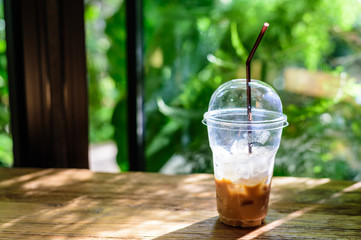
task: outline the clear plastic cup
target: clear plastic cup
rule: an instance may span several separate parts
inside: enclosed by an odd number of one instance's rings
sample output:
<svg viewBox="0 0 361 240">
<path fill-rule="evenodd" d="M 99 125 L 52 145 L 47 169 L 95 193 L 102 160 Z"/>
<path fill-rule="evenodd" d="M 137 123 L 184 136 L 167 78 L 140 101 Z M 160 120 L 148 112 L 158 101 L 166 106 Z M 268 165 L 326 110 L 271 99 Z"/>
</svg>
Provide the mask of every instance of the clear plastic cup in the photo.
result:
<svg viewBox="0 0 361 240">
<path fill-rule="evenodd" d="M 250 82 L 251 91 L 252 121 L 248 121 L 247 108 L 246 79 L 236 79 L 221 85 L 214 93 L 210 101 L 208 111 L 204 115 L 203 123 L 207 125 L 210 146 L 212 150 L 217 199 L 217 208 L 220 217 L 220 221 L 232 226 L 251 227 L 261 225 L 264 221 L 267 212 L 275 155 L 279 147 L 283 127 L 288 125 L 287 118 L 282 112 L 282 103 L 276 91 L 268 85 L 255 79 Z"/>
</svg>

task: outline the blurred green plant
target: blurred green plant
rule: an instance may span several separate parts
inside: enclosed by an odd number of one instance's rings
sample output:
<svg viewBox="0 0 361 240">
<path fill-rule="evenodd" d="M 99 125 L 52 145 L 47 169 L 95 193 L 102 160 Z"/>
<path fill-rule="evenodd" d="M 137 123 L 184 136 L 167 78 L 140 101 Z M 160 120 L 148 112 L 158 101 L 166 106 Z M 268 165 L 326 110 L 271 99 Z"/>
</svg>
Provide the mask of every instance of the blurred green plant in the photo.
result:
<svg viewBox="0 0 361 240">
<path fill-rule="evenodd" d="M 118 150 L 117 161 L 121 170 L 125 172 L 128 168 L 127 141 L 127 135 L 126 122 L 127 118 L 126 101 L 126 67 L 125 56 L 126 52 L 125 43 L 125 17 L 124 4 L 122 0 L 109 0 L 101 1 L 87 0 L 85 3 L 85 13 L 86 33 L 87 55 L 88 81 L 89 97 L 90 143 L 100 143 L 115 140 Z"/>
<path fill-rule="evenodd" d="M 277 0 L 264 3 L 264 1 L 205 1 L 201 2 L 179 1 L 145 1 L 146 64 L 147 118 L 147 158 L 149 170 L 156 171 L 174 155 L 183 156 L 192 171 L 211 172 L 212 168 L 207 164 L 202 165 L 199 161 L 202 157 L 211 161 L 211 151 L 205 151 L 207 143 L 206 128 L 199 125 L 203 114 L 206 110 L 211 94 L 221 83 L 234 78 L 245 77 L 244 67 L 245 61 L 263 23 L 268 21 L 271 26 L 256 56 L 253 68 L 259 68 L 259 78 L 272 84 L 283 85 L 273 80 L 282 81 L 282 70 L 288 66 L 305 67 L 311 71 L 319 70 L 334 73 L 340 64 L 331 64 L 338 57 L 352 54 L 356 56 L 360 53 L 354 40 L 346 37 L 356 35 L 360 39 L 360 27 L 359 20 L 360 4 L 356 1 L 335 1 L 331 3 L 327 1 L 297 1 Z M 360 113 L 360 105 L 342 98 L 337 100 L 307 97 L 285 92 L 280 89 L 286 112 L 292 125 L 284 130 L 284 139 L 277 157 L 275 175 L 288 175 L 350 179 L 355 178 L 361 170 L 361 163 L 358 159 L 361 144 L 356 121 Z M 330 114 L 330 121 L 326 123 L 320 119 L 328 119 Z M 354 81 L 355 86 L 361 85 Z M 253 76 L 257 76 L 256 70 Z"/>
<path fill-rule="evenodd" d="M 89 101 L 90 137 L 90 142 L 93 143 L 108 141 L 112 139 L 114 130 L 111 121 L 112 114 L 117 100 L 119 96 L 119 92 L 114 81 L 109 75 L 108 71 L 109 67 L 108 61 L 106 53 L 110 47 L 110 43 L 104 32 L 106 25 L 105 18 L 114 13 L 114 8 L 119 4 L 114 1 L 89 1 L 91 0 L 85 2 L 86 43 L 87 47 L 87 61 L 88 79 Z"/>
<path fill-rule="evenodd" d="M 310 72 L 321 71 L 336 74 L 348 74 L 350 77 L 360 75 L 361 50 L 361 23 L 360 19 L 361 5 L 357 0 L 336 1 L 318 0 L 294 1 L 290 0 L 274 0 L 265 2 L 258 0 L 235 0 L 231 1 L 219 0 L 191 1 L 171 0 L 144 0 L 145 68 L 146 158 L 148 171 L 159 171 L 169 159 L 181 156 L 186 162 L 187 168 L 175 170 L 179 172 L 212 172 L 211 152 L 208 146 L 206 127 L 201 125 L 202 114 L 207 110 L 209 100 L 214 90 L 224 82 L 234 78 L 245 78 L 245 61 L 263 23 L 268 21 L 271 25 L 253 61 L 252 76 L 265 81 L 276 87 L 280 94 L 284 104 L 284 112 L 289 117 L 290 126 L 285 128 L 281 147 L 277 155 L 275 175 L 287 175 L 317 177 L 329 177 L 339 179 L 361 179 L 360 139 L 360 98 L 356 90 L 360 88 L 360 79 L 349 80 L 339 96 L 335 100 L 324 97 L 309 97 L 288 92 L 284 88 L 283 70 L 289 66 L 307 68 Z M 101 54 L 107 53 L 106 68 L 101 71 L 112 81 L 110 88 L 99 95 L 98 102 L 114 88 L 117 92 L 113 97 L 106 114 L 99 114 L 99 105 L 95 106 L 91 118 L 100 124 L 94 124 L 93 132 L 101 135 L 101 117 L 107 118 L 108 124 L 111 114 L 115 140 L 119 149 L 118 162 L 123 170 L 127 170 L 126 133 L 126 83 L 124 3 L 121 1 L 106 20 L 105 32 L 108 45 Z M 97 93 L 104 76 L 99 75 L 89 82 L 95 86 L 90 95 Z M 88 1 L 92 4 L 100 4 L 99 1 Z"/>
<path fill-rule="evenodd" d="M 9 93 L 7 79 L 8 81 L 7 72 L 6 44 L 5 33 L 4 8 L 3 1 L 0 1 L 0 167 L 10 167 L 13 163 L 12 143 L 12 139 L 10 131 L 10 120 L 9 97 Z"/>
<path fill-rule="evenodd" d="M 359 157 L 361 153 L 361 124 L 356 120 L 361 118 L 361 109 L 360 104 L 350 100 L 349 97 L 356 98 L 355 91 L 361 92 L 361 84 L 354 80 L 350 80 L 344 90 L 344 94 L 339 98 L 334 99 L 318 98 L 310 98 L 305 102 L 305 97 L 292 95 L 292 98 L 298 98 L 296 106 L 293 102 L 287 105 L 285 111 L 291 124 L 289 127 L 284 129 L 283 138 L 277 157 L 275 171 L 275 175 L 287 175 L 317 177 L 330 177 L 334 179 L 348 179 L 361 180 L 361 161 Z"/>
</svg>

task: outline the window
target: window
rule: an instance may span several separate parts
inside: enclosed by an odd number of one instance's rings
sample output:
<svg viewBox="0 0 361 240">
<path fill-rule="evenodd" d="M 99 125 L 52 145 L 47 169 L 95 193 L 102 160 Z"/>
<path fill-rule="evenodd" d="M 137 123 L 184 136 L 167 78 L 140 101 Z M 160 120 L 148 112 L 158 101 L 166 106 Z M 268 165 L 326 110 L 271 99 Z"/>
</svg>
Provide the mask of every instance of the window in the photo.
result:
<svg viewBox="0 0 361 240">
<path fill-rule="evenodd" d="M 269 22 L 270 26 L 252 62 L 252 77 L 268 82 L 277 89 L 284 103 L 284 112 L 288 115 L 290 126 L 284 129 L 283 140 L 277 156 L 275 175 L 286 175 L 351 179 L 359 180 L 361 176 L 361 164 L 359 158 L 361 152 L 360 98 L 361 84 L 360 73 L 361 5 L 358 0 L 297 2 L 276 0 L 271 2 L 226 0 L 188 1 L 164 0 L 160 1 L 142 0 L 142 9 L 135 7 L 134 12 L 139 17 L 139 10 L 143 11 L 143 21 L 132 26 L 133 22 L 124 20 L 128 17 L 135 17 L 125 10 L 125 1 L 86 1 L 85 19 L 96 24 L 88 29 L 88 65 L 91 129 L 90 139 L 95 142 L 114 140 L 118 147 L 118 164 L 122 171 L 128 169 L 127 155 L 142 154 L 143 150 L 135 148 L 138 143 L 142 144 L 142 119 L 137 117 L 125 123 L 130 116 L 135 116 L 143 103 L 142 85 L 134 84 L 134 79 L 142 77 L 144 84 L 145 142 L 145 169 L 149 171 L 159 171 L 171 173 L 212 172 L 211 154 L 207 140 L 206 127 L 201 124 L 202 115 L 206 110 L 211 94 L 220 84 L 231 79 L 245 77 L 245 60 L 263 22 Z M 21 131 L 13 131 L 15 155 L 31 153 L 29 160 L 42 155 L 43 166 L 47 166 L 47 156 L 54 158 L 57 166 L 66 166 L 73 159 L 85 159 L 87 148 L 87 124 L 85 74 L 83 63 L 83 2 L 77 1 L 66 3 L 59 1 L 56 6 L 46 1 L 29 2 L 7 1 L 12 14 L 8 25 L 13 32 L 7 32 L 9 52 L 16 51 L 9 60 L 9 75 L 16 75 L 19 82 L 10 82 L 10 89 L 20 90 L 16 94 L 15 122 Z M 48 89 L 46 83 L 50 78 L 51 105 L 51 111 L 47 111 Z M 130 39 L 140 30 L 144 38 L 143 46 L 139 45 L 138 38 Z M 145 75 L 127 71 L 127 67 L 143 69 Z M 26 131 L 26 142 L 17 141 L 22 130 Z M 71 101 L 65 100 L 62 90 L 69 90 Z M 23 9 L 22 18 L 16 18 L 17 9 Z M 42 43 L 56 43 L 60 48 L 47 48 L 51 45 Z M 136 58 L 138 63 L 125 64 L 131 58 Z M 19 19 L 23 20 L 24 28 L 17 28 Z M 55 9 L 58 18 L 46 11 Z M 136 150 L 126 151 L 132 143 Z M 21 52 L 16 46 L 24 46 L 25 52 Z M 81 151 L 83 157 L 71 155 Z M 54 59 L 62 64 L 49 64 Z M 49 138 L 39 138 L 43 132 Z M 57 114 L 64 115 L 64 119 L 57 118 Z M 37 111 L 28 111 L 30 105 Z M 26 36 L 17 37 L 16 32 Z M 127 143 L 130 138 L 137 141 Z M 135 73 L 131 78 L 126 74 Z M 65 86 L 60 77 L 64 77 Z"/>
</svg>

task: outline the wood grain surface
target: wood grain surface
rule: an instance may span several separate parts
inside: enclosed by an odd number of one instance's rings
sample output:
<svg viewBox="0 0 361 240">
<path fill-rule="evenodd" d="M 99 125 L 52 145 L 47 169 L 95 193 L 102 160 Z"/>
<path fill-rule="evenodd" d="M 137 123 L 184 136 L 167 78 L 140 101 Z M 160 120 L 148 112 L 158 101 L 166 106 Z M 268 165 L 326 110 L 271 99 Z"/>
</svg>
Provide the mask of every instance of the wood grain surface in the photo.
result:
<svg viewBox="0 0 361 240">
<path fill-rule="evenodd" d="M 213 175 L 205 174 L 181 175 L 172 176 L 153 173 L 142 173 L 138 172 L 117 174 L 103 173 L 94 173 L 88 170 L 62 169 L 0 169 L 0 239 L 7 239 L 361 239 L 361 182 L 343 181 L 332 181 L 328 179 L 318 179 L 283 177 L 273 178 L 269 209 L 265 224 L 256 228 L 245 229 L 229 227 L 219 222 L 216 208 L 215 191 Z"/>
</svg>

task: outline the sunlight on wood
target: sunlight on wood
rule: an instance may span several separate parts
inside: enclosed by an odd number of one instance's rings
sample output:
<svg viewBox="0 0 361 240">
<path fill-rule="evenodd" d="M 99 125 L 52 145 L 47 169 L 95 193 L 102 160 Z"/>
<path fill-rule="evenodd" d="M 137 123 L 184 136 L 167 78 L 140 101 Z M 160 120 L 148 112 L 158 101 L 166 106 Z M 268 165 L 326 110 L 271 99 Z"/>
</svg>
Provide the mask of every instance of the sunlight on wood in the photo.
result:
<svg viewBox="0 0 361 240">
<path fill-rule="evenodd" d="M 208 174 L 195 174 L 193 175 L 189 175 L 184 181 L 184 183 L 188 183 L 202 181 L 206 180 L 213 179 L 213 176 L 212 176 Z"/>
<path fill-rule="evenodd" d="M 9 186 L 15 184 L 19 184 L 30 180 L 35 178 L 50 174 L 53 172 L 51 169 L 45 169 L 47 170 L 42 170 L 26 174 L 27 175 L 21 175 L 17 177 L 12 177 L 14 178 L 4 180 L 0 182 L 0 187 L 4 187 Z"/>
<path fill-rule="evenodd" d="M 117 237 L 135 237 L 134 235 L 136 232 L 136 237 L 143 239 L 152 239 L 156 236 L 160 236 L 189 226 L 195 223 L 206 219 L 213 216 L 218 213 L 208 214 L 210 213 L 202 212 L 197 213 L 189 211 L 173 213 L 175 212 L 168 210 L 157 209 L 155 210 L 151 210 L 141 211 L 135 216 L 130 216 L 126 218 L 122 225 L 122 228 L 113 231 L 109 230 L 101 232 L 97 235 L 100 237 L 110 237 L 108 236 Z M 187 221 L 180 221 L 180 219 L 190 219 Z M 143 221 L 140 219 L 148 219 L 150 220 Z"/>
<path fill-rule="evenodd" d="M 302 236 L 302 232 L 292 228 L 303 229 L 313 226 L 324 238 L 344 236 L 344 229 L 352 237 L 359 233 L 361 220 L 360 211 L 361 183 L 346 181 L 332 181 L 328 179 L 319 179 L 284 177 L 275 177 L 272 183 L 271 198 L 269 210 L 265 225 L 255 229 L 232 228 L 219 222 L 216 206 L 214 176 L 209 174 L 175 175 L 166 175 L 154 173 L 131 172 L 122 174 L 94 173 L 88 170 L 64 169 L 0 169 L 0 210 L 1 214 L 0 231 L 0 238 L 9 239 L 26 239 L 30 236 L 35 239 L 99 239 L 110 238 L 133 239 L 242 239 L 253 239 L 261 236 L 265 239 L 273 239 L 281 235 L 291 238 Z M 329 233 L 330 228 L 338 230 Z M 340 226 L 340 219 L 345 227 Z"/>
<path fill-rule="evenodd" d="M 80 175 L 78 170 L 76 171 L 70 169 L 68 170 L 63 170 L 60 172 L 51 172 L 51 175 L 47 175 L 45 174 L 34 179 L 28 182 L 23 184 L 22 187 L 26 189 L 33 189 L 41 187 L 59 187 L 64 185 L 71 184 L 75 181 L 73 180 L 80 181 L 85 181 L 89 179 L 93 176 L 93 173 L 86 170 L 82 173 Z"/>
<path fill-rule="evenodd" d="M 336 193 L 327 198 L 325 198 L 319 201 L 315 205 L 303 208 L 290 214 L 285 217 L 270 223 L 257 229 L 239 239 L 255 239 L 262 234 L 263 234 L 275 228 L 280 226 L 285 223 L 293 219 L 301 216 L 313 210 L 318 207 L 318 204 L 326 203 L 328 200 L 338 198 L 344 194 L 345 193 L 349 192 L 354 191 L 361 188 L 361 182 L 358 182 L 344 189 L 343 190 Z"/>
</svg>

